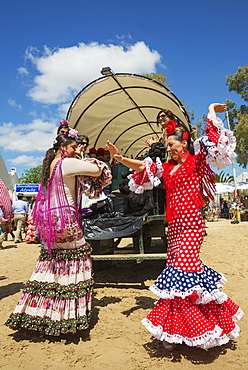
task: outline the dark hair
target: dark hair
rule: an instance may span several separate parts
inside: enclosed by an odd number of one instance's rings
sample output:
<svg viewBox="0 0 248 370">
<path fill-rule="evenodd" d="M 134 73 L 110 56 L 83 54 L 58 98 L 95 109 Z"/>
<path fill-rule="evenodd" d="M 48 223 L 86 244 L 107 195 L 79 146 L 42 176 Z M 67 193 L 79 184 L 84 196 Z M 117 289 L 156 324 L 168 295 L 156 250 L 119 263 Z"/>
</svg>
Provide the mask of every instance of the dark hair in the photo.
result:
<svg viewBox="0 0 248 370">
<path fill-rule="evenodd" d="M 193 142 L 189 133 L 189 132 L 184 130 L 182 126 L 180 126 L 176 128 L 176 129 L 173 133 L 168 136 L 167 137 L 175 136 L 175 140 L 182 142 L 183 140 L 182 138 L 184 133 L 187 133 L 188 135 L 187 144 L 187 148 L 190 154 L 193 155 L 194 155 L 194 149 Z"/>
<path fill-rule="evenodd" d="M 52 162 L 55 157 L 57 152 L 60 148 L 60 146 L 66 146 L 75 141 L 75 139 L 71 137 L 70 137 L 66 134 L 62 134 L 57 136 L 53 144 L 53 147 L 48 149 L 44 158 L 43 163 L 41 175 L 41 183 L 46 190 L 47 186 L 47 183 L 50 176 L 50 166 Z"/>
<path fill-rule="evenodd" d="M 60 125 L 57 130 L 57 135 L 58 135 L 60 130 L 63 129 L 68 129 L 69 132 L 69 125 Z"/>
<path fill-rule="evenodd" d="M 88 141 L 87 142 L 87 147 L 89 144 L 89 140 L 88 136 L 84 135 L 79 135 L 79 137 L 77 141 L 77 144 L 79 144 L 84 140 Z"/>
<path fill-rule="evenodd" d="M 168 117 L 170 120 L 174 120 L 175 119 L 174 115 L 170 110 L 164 109 L 162 111 L 161 109 L 157 115 L 156 122 L 157 120 L 157 124 L 159 127 L 159 122 L 158 120 L 161 113 L 165 113 Z"/>
</svg>

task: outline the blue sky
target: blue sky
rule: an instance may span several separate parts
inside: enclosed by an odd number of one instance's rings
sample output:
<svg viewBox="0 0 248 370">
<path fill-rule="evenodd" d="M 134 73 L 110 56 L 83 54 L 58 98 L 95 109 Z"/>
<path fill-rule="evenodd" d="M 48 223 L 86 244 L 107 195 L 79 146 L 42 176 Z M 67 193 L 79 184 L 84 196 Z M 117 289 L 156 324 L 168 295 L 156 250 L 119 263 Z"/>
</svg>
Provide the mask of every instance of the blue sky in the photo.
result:
<svg viewBox="0 0 248 370">
<path fill-rule="evenodd" d="M 100 69 L 108 64 L 115 72 L 150 73 L 164 73 L 171 83 L 171 89 L 180 100 L 185 100 L 187 106 L 195 112 L 195 120 L 201 117 L 211 102 L 224 102 L 227 97 L 240 105 L 241 101 L 236 93 L 229 92 L 225 80 L 225 76 L 235 73 L 238 67 L 248 64 L 248 50 L 247 45 L 248 27 L 247 23 L 248 5 L 247 0 L 209 0 L 145 1 L 135 0 L 115 1 L 109 0 L 104 8 L 104 1 L 58 0 L 29 1 L 10 0 L 1 2 L 1 12 L 0 33 L 1 37 L 0 80 L 1 84 L 0 97 L 1 110 L 0 121 L 0 150 L 8 169 L 16 166 L 19 177 L 27 169 L 41 164 L 44 155 L 54 139 L 58 122 L 65 117 L 69 105 L 79 90 L 93 80 L 100 77 Z M 237 166 L 237 175 L 244 170 Z M 231 168 L 227 168 L 226 172 L 232 173 Z"/>
</svg>

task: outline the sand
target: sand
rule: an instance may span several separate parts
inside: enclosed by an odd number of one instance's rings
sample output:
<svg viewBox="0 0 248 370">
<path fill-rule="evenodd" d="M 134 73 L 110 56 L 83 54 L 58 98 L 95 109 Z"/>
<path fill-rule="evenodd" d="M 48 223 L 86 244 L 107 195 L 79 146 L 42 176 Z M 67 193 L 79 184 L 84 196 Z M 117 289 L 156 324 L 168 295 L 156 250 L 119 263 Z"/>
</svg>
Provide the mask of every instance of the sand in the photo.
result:
<svg viewBox="0 0 248 370">
<path fill-rule="evenodd" d="M 140 322 L 154 305 L 157 297 L 147 289 L 154 281 L 165 265 L 165 261 L 145 261 L 138 265 L 135 261 L 123 261 L 117 262 L 107 270 L 95 272 L 95 283 L 93 305 L 93 315 L 90 330 L 79 335 L 56 338 L 45 337 L 38 333 L 20 332 L 13 331 L 3 325 L 9 315 L 13 310 L 17 302 L 24 284 L 30 277 L 39 254 L 39 245 L 22 243 L 15 245 L 10 241 L 5 241 L 4 249 L 0 250 L 1 259 L 0 288 L 1 317 L 0 322 L 0 369 L 52 369 L 79 369 L 86 368 L 90 370 L 119 369 L 135 370 L 140 369 L 191 369 L 195 368 L 204 369 L 218 369 L 233 370 L 248 369 L 248 355 L 247 314 L 239 323 L 241 330 L 240 337 L 223 346 L 205 350 L 180 345 L 171 353 L 164 350 L 161 342 L 155 340 Z M 231 224 L 229 220 L 222 220 L 212 223 L 208 223 L 207 235 L 203 244 L 200 258 L 209 266 L 224 274 L 228 281 L 223 291 L 247 313 L 248 257 L 248 222 L 243 222 L 239 224 Z M 123 239 L 120 246 L 128 244 L 131 240 Z"/>
</svg>

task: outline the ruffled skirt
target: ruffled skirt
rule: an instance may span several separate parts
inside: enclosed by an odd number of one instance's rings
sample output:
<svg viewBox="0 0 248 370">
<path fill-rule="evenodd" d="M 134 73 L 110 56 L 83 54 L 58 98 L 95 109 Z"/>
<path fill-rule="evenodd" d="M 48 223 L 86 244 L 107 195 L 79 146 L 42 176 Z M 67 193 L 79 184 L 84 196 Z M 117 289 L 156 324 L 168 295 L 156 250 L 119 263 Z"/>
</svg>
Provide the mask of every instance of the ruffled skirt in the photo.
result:
<svg viewBox="0 0 248 370">
<path fill-rule="evenodd" d="M 156 339 L 173 343 L 180 344 L 184 343 L 189 346 L 196 346 L 207 349 L 213 347 L 222 345 L 226 343 L 231 339 L 238 337 L 240 329 L 236 323 L 243 315 L 242 310 L 229 298 L 219 289 L 226 281 L 223 275 L 203 265 L 203 272 L 189 272 L 183 271 L 169 264 L 150 288 L 160 299 L 156 302 L 154 307 L 142 322 Z"/>
<path fill-rule="evenodd" d="M 48 335 L 58 336 L 61 334 L 76 333 L 77 330 L 88 329 L 91 315 L 91 308 L 93 284 L 91 254 L 91 247 L 86 243 L 73 249 L 53 249 L 50 255 L 45 249 L 41 249 L 41 253 L 34 271 L 30 279 L 25 286 L 18 303 L 14 311 L 10 316 L 5 324 L 9 327 L 16 330 L 23 328 L 42 332 Z"/>
</svg>

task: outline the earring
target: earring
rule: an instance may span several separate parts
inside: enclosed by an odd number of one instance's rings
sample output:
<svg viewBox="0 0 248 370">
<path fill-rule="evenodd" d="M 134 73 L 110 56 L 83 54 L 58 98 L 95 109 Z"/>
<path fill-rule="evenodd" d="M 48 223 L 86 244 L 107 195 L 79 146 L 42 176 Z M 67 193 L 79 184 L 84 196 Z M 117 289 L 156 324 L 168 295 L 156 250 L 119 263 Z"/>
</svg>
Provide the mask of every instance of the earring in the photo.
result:
<svg viewBox="0 0 248 370">
<path fill-rule="evenodd" d="M 187 159 L 189 155 L 189 151 L 186 149 L 182 149 L 179 153 L 180 158 L 183 159 Z"/>
<path fill-rule="evenodd" d="M 68 158 L 69 156 L 69 152 L 68 151 L 63 149 L 62 147 L 61 150 L 63 154 L 62 154 L 64 158 Z"/>
</svg>

